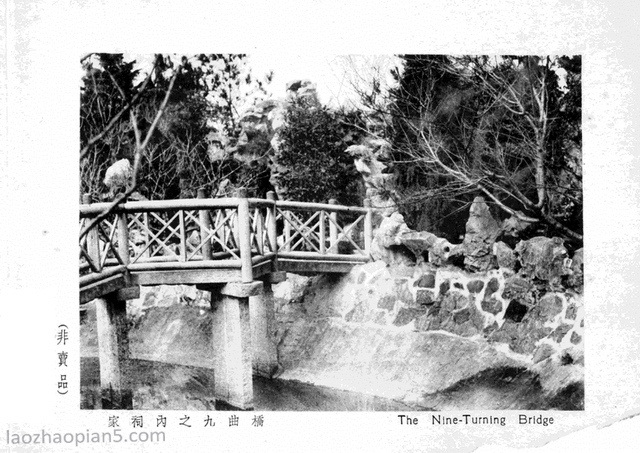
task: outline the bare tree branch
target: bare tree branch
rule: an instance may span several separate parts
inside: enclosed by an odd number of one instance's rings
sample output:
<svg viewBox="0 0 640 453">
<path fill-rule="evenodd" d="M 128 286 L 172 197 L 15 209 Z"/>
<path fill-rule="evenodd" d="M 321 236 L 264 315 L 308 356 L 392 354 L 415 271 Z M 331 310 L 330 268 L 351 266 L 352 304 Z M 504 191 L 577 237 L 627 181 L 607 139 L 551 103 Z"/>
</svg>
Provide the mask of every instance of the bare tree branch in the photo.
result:
<svg viewBox="0 0 640 453">
<path fill-rule="evenodd" d="M 559 196 L 580 204 L 579 198 L 569 193 L 580 188 L 568 187 L 564 193 L 555 188 L 557 175 L 550 169 L 550 130 L 556 120 L 551 109 L 549 78 L 552 70 L 550 58 L 525 57 L 517 61 L 507 58 L 492 62 L 486 57 L 455 57 L 448 60 L 433 59 L 438 70 L 423 76 L 410 75 L 410 90 L 403 85 L 391 92 L 391 96 L 385 99 L 377 92 L 375 97 L 361 90 L 361 98 L 370 100 L 371 114 L 378 118 L 393 114 L 393 122 L 384 122 L 395 137 L 393 162 L 421 172 L 425 176 L 434 178 L 441 187 L 454 193 L 472 194 L 479 191 L 501 210 L 523 221 L 546 224 L 572 239 L 581 240 L 582 236 L 569 228 L 550 212 Z M 483 95 L 472 97 L 475 103 L 461 106 L 455 114 L 448 113 L 456 109 L 456 99 L 448 96 L 447 89 L 461 96 L 467 89 Z M 437 87 L 445 73 L 452 76 L 455 81 L 442 90 Z M 524 212 L 514 209 L 514 203 L 520 204 Z M 418 59 L 413 71 L 420 69 L 420 63 Z"/>
<path fill-rule="evenodd" d="M 129 196 L 133 193 L 136 188 L 139 169 L 142 155 L 150 139 L 154 132 L 158 122 L 163 115 L 174 85 L 182 66 L 178 66 L 171 80 L 163 100 L 152 124 L 146 134 L 143 141 L 137 126 L 137 119 L 133 110 L 130 111 L 131 119 L 134 127 L 136 138 L 136 150 L 132 174 L 132 180 L 128 186 L 124 193 L 119 193 L 106 209 L 87 224 L 80 234 L 80 240 L 94 227 L 111 214 L 117 206 L 121 204 Z"/>
<path fill-rule="evenodd" d="M 140 89 L 133 97 L 109 122 L 105 128 L 99 133 L 89 139 L 84 147 L 80 150 L 80 160 L 83 160 L 92 146 L 106 135 L 119 121 L 123 114 L 124 114 L 133 106 L 134 106 L 141 95 L 145 90 L 158 63 L 158 57 L 154 61 L 154 65 L 144 81 Z M 125 101 L 126 101 L 124 93 L 110 73 L 109 75 Z"/>
</svg>

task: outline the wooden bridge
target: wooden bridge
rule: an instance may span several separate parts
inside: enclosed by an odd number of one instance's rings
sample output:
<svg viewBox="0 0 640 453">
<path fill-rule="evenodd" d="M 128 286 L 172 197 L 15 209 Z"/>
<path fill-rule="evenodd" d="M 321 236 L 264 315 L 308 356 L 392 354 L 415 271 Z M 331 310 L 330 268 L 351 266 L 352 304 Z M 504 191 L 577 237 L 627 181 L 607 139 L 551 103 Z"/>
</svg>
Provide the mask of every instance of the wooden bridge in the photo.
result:
<svg viewBox="0 0 640 453">
<path fill-rule="evenodd" d="M 347 273 L 354 266 L 369 261 L 372 238 L 372 209 L 367 201 L 364 207 L 341 206 L 330 200 L 329 204 L 276 201 L 273 192 L 266 199 L 250 198 L 241 189 L 234 198 L 208 199 L 199 191 L 197 199 L 127 202 L 119 206 L 101 221 L 95 219 L 109 207 L 108 203 L 92 203 L 86 195 L 80 208 L 80 305 L 96 299 L 100 370 L 103 408 L 131 408 L 132 391 L 126 370 L 129 356 L 125 301 L 140 297 L 140 285 L 189 284 L 211 293 L 215 398 L 240 409 L 251 409 L 253 405 L 252 374 L 271 376 L 278 367 L 276 349 L 272 337 L 274 317 L 271 284 L 282 281 L 287 273 Z"/>
</svg>

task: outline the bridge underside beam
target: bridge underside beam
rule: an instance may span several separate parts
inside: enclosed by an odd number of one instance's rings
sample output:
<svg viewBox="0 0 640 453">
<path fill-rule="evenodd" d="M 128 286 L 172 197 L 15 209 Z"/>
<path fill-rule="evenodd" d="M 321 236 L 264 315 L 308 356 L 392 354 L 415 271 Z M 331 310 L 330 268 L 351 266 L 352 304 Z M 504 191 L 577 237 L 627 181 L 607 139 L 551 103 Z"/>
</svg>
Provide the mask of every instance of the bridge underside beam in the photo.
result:
<svg viewBox="0 0 640 453">
<path fill-rule="evenodd" d="M 349 273 L 353 267 L 363 263 L 361 262 L 331 261 L 312 260 L 281 258 L 278 261 L 278 270 L 294 273 Z"/>
<path fill-rule="evenodd" d="M 130 275 L 130 283 L 127 282 L 124 273 L 116 274 L 84 286 L 80 290 L 80 303 L 84 304 L 94 299 L 129 286 L 175 285 L 182 284 L 192 285 L 205 284 L 221 284 L 242 280 L 242 272 L 240 267 L 196 268 L 180 269 L 180 263 L 175 263 L 176 269 L 148 270 L 131 270 Z M 252 265 L 253 279 L 261 279 L 266 278 L 273 273 L 276 268 L 280 271 L 297 273 L 347 273 L 356 265 L 366 262 L 368 258 L 356 256 L 337 259 L 324 259 L 318 256 L 290 257 L 278 257 L 277 262 L 271 259 L 264 259 Z M 130 299 L 136 297 L 126 297 Z"/>
<path fill-rule="evenodd" d="M 124 274 L 117 274 L 112 276 L 80 288 L 79 294 L 80 296 L 80 304 L 84 304 L 89 302 L 94 299 L 113 292 L 127 286 L 127 283 Z"/>
<path fill-rule="evenodd" d="M 131 273 L 132 282 L 138 285 L 175 285 L 179 284 L 194 285 L 211 283 L 212 284 L 222 284 L 230 282 L 242 281 L 241 268 L 221 268 L 219 269 L 184 269 L 168 270 L 146 271 L 135 271 Z M 254 278 L 259 278 L 270 273 L 273 265 L 270 260 L 253 265 L 253 272 Z"/>
<path fill-rule="evenodd" d="M 187 270 L 173 270 L 151 271 L 132 272 L 132 281 L 141 286 L 150 285 L 176 285 L 181 284 L 190 285 L 195 285 L 205 283 L 219 283 L 221 284 L 232 281 L 238 281 L 242 278 L 240 269 L 189 269 Z"/>
</svg>

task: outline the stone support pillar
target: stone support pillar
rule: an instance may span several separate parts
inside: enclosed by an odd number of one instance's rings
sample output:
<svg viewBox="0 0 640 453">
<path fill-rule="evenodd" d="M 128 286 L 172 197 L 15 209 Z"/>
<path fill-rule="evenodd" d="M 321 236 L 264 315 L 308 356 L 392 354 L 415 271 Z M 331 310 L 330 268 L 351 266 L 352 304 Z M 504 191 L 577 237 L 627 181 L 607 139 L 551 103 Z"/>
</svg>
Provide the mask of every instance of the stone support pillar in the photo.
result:
<svg viewBox="0 0 640 453">
<path fill-rule="evenodd" d="M 250 283 L 229 283 L 225 285 L 198 285 L 199 288 L 211 291 L 212 324 L 212 343 L 215 389 L 215 398 L 229 405 L 242 410 L 249 410 L 253 408 L 252 354 L 251 337 L 251 329 L 249 307 L 249 298 L 259 293 L 262 287 L 262 282 Z"/>
<path fill-rule="evenodd" d="M 278 371 L 277 348 L 275 341 L 275 316 L 272 284 L 282 281 L 286 278 L 285 272 L 274 272 L 265 277 L 262 294 L 255 296 L 250 299 L 250 310 L 251 328 L 253 352 L 253 374 L 260 376 L 270 378 Z"/>
<path fill-rule="evenodd" d="M 131 381 L 129 375 L 129 354 L 128 325 L 126 315 L 126 299 L 135 296 L 136 288 L 139 296 L 139 286 L 111 293 L 95 300 L 97 325 L 100 371 L 101 402 L 103 409 L 132 409 L 132 394 Z"/>
</svg>

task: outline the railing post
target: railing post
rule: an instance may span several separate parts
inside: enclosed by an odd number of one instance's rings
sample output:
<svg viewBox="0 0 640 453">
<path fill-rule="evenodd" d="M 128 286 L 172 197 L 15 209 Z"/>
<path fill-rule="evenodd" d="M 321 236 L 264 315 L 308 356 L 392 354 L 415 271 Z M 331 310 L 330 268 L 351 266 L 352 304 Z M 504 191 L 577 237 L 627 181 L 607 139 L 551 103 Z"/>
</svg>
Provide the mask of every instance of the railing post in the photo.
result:
<svg viewBox="0 0 640 453">
<path fill-rule="evenodd" d="M 284 229 L 284 241 L 285 247 L 283 248 L 287 251 L 291 251 L 291 245 L 290 241 L 291 237 L 291 226 L 290 211 L 283 211 Z"/>
<path fill-rule="evenodd" d="M 127 216 L 126 212 L 121 212 L 117 214 L 118 230 L 118 253 L 122 260 L 122 264 L 126 266 L 130 263 L 129 246 L 129 236 L 128 227 Z M 127 286 L 131 284 L 130 280 L 130 275 L 128 271 L 124 273 Z"/>
<path fill-rule="evenodd" d="M 180 209 L 178 212 L 179 216 L 179 221 L 180 243 L 180 249 L 181 247 L 179 258 L 181 262 L 187 262 L 187 250 L 186 231 L 184 214 L 184 210 Z"/>
<path fill-rule="evenodd" d="M 277 253 L 278 249 L 277 240 L 277 226 L 276 221 L 277 211 L 275 203 L 276 199 L 275 194 L 272 190 L 267 193 L 267 199 L 273 202 L 273 205 L 268 207 L 268 211 L 269 215 L 267 228 L 268 234 L 268 238 L 270 246 L 271 251 L 276 254 L 276 256 L 273 262 L 273 271 L 278 271 Z"/>
<path fill-rule="evenodd" d="M 211 244 L 209 239 L 205 240 L 208 234 L 207 232 L 211 230 L 210 218 L 207 210 L 199 210 L 200 232 L 200 239 L 203 244 L 201 250 L 202 255 L 204 260 L 211 260 Z M 197 194 L 197 199 L 205 199 L 205 193 L 204 189 L 198 189 Z"/>
<path fill-rule="evenodd" d="M 372 212 L 371 202 L 368 198 L 364 200 L 364 206 L 367 210 L 364 221 L 364 232 L 365 252 L 370 255 L 371 253 L 371 248 L 373 237 Z"/>
<path fill-rule="evenodd" d="M 128 265 L 130 261 L 129 248 L 129 236 L 128 227 L 127 216 L 126 212 L 122 212 L 117 214 L 118 220 L 118 253 L 122 259 L 124 265 Z"/>
<path fill-rule="evenodd" d="M 151 256 L 151 246 L 147 247 L 146 247 L 151 241 L 151 234 L 149 222 L 149 217 L 148 212 L 144 212 L 143 215 L 143 220 L 145 229 L 144 234 L 145 241 L 144 245 L 146 250 L 145 251 L 142 256 L 145 258 L 150 258 Z"/>
<path fill-rule="evenodd" d="M 238 189 L 236 195 L 239 200 L 238 207 L 238 230 L 237 235 L 239 239 L 239 243 L 241 264 L 241 269 L 242 283 L 253 282 L 251 243 L 251 230 L 249 206 L 248 200 L 246 196 L 246 189 Z"/>
<path fill-rule="evenodd" d="M 333 253 L 337 253 L 337 240 L 338 236 L 337 221 L 337 213 L 338 212 L 334 211 L 330 213 L 330 218 L 332 221 L 329 226 L 330 228 L 330 247 Z M 328 204 L 336 205 L 337 201 L 334 199 L 330 199 Z"/>
<path fill-rule="evenodd" d="M 100 250 L 98 230 L 97 229 L 99 225 L 96 225 L 95 227 L 88 231 L 86 236 L 87 244 L 87 252 L 92 262 L 98 271 L 102 270 L 100 263 Z M 91 194 L 84 194 L 82 199 L 84 204 L 91 204 Z"/>
<path fill-rule="evenodd" d="M 254 236 L 256 244 L 257 252 L 260 255 L 264 255 L 264 218 L 261 211 L 258 206 L 254 211 L 254 217 L 255 229 Z"/>
<path fill-rule="evenodd" d="M 325 255 L 326 253 L 326 227 L 325 225 L 326 221 L 325 216 L 326 214 L 324 210 L 320 210 L 319 221 L 320 231 L 319 233 L 320 237 L 320 241 L 319 248 L 320 254 Z"/>
</svg>

